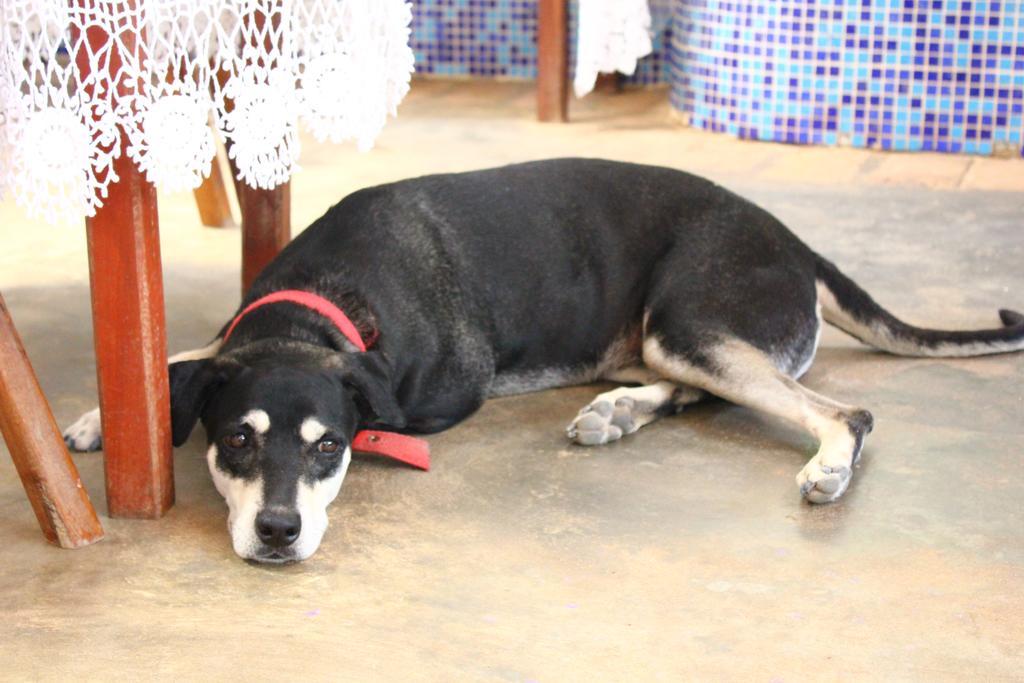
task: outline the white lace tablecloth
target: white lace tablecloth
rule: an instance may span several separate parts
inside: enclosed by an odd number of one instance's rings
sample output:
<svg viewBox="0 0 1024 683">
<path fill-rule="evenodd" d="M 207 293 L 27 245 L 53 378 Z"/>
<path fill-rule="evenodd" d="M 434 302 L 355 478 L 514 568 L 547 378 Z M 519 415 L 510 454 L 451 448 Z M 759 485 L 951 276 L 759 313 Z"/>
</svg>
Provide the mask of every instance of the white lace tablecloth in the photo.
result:
<svg viewBox="0 0 1024 683">
<path fill-rule="evenodd" d="M 577 42 L 574 88 L 577 97 L 582 97 L 592 91 L 599 73 L 619 72 L 628 75 L 634 74 L 639 59 L 652 52 L 652 14 L 647 0 L 579 0 Z"/>
<path fill-rule="evenodd" d="M 0 0 L 0 194 L 9 194 L 32 215 L 52 222 L 95 214 L 114 178 L 112 161 L 124 151 L 155 184 L 172 189 L 196 188 L 209 173 L 216 147 L 209 122 L 229 145 L 241 180 L 255 187 L 270 189 L 286 181 L 296 169 L 300 151 L 297 127 L 300 119 L 320 141 L 354 141 L 362 149 L 369 149 L 408 90 L 414 59 L 409 43 L 410 5 L 404 0 Z"/>
</svg>

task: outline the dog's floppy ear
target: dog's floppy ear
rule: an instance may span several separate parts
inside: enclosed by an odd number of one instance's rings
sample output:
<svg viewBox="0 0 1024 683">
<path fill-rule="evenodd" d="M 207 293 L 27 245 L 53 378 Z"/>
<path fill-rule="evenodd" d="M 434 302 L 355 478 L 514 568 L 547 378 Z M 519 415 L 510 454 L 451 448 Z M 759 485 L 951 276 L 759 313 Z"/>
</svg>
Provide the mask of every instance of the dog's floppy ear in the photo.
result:
<svg viewBox="0 0 1024 683">
<path fill-rule="evenodd" d="M 178 362 L 169 365 L 170 402 L 173 446 L 178 447 L 185 443 L 192 431 L 206 402 L 230 378 L 232 372 L 214 359 L 202 359 Z"/>
<path fill-rule="evenodd" d="M 345 354 L 339 369 L 341 381 L 356 391 L 356 401 L 362 416 L 361 422 L 400 429 L 406 425 L 405 417 L 396 400 L 391 380 L 390 368 L 380 352 L 370 351 L 362 353 Z"/>
</svg>

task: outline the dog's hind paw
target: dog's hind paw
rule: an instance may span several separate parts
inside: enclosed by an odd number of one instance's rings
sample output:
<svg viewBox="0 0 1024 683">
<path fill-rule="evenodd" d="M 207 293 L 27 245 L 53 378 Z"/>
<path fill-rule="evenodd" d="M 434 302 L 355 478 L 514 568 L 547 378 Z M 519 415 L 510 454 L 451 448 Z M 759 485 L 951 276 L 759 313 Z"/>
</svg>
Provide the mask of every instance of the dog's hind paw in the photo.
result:
<svg viewBox="0 0 1024 683">
<path fill-rule="evenodd" d="M 102 445 L 100 411 L 98 407 L 84 414 L 63 431 L 64 441 L 72 451 L 81 452 L 99 451 Z"/>
<path fill-rule="evenodd" d="M 632 414 L 635 402 L 632 398 L 624 397 L 614 401 L 599 398 L 584 408 L 566 429 L 567 436 L 578 444 L 588 446 L 605 444 L 619 439 L 625 434 L 631 433 L 639 429 Z"/>
<path fill-rule="evenodd" d="M 829 466 L 822 463 L 819 457 L 815 455 L 797 475 L 796 480 L 802 496 L 809 502 L 817 504 L 833 502 L 842 496 L 848 487 L 852 478 L 852 471 L 850 467 L 840 466 Z"/>
</svg>

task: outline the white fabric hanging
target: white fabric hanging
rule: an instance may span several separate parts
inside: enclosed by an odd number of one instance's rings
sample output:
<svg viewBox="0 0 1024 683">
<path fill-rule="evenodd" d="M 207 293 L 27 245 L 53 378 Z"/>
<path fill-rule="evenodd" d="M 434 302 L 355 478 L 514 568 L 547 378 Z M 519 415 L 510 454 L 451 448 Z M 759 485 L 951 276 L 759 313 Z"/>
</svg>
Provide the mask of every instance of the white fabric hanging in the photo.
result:
<svg viewBox="0 0 1024 683">
<path fill-rule="evenodd" d="M 628 75 L 633 75 L 639 59 L 652 52 L 651 15 L 647 0 L 579 0 L 578 9 L 577 48 L 574 87 L 576 97 L 582 97 L 592 91 L 599 73 L 619 72 Z"/>
<path fill-rule="evenodd" d="M 319 141 L 354 141 L 360 149 L 369 149 L 408 90 L 414 59 L 409 43 L 411 7 L 405 0 L 134 0 L 81 0 L 88 10 L 64 0 L 3 0 L 0 4 L 0 193 L 9 192 L 31 215 L 51 221 L 94 215 L 113 179 L 112 164 L 123 146 L 151 182 L 171 189 L 195 188 L 209 172 L 215 149 L 210 120 L 230 147 L 242 181 L 267 190 L 285 182 L 298 167 L 300 118 Z M 85 36 L 98 33 L 112 37 L 94 51 Z M 77 69 L 75 58 L 88 61 L 88 70 Z"/>
</svg>

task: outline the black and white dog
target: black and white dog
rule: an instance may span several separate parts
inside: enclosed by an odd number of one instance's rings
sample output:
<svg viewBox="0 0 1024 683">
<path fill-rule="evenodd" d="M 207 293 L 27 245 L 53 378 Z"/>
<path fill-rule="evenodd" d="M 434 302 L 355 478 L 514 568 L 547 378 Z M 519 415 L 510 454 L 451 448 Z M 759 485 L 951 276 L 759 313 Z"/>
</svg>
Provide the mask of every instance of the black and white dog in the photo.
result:
<svg viewBox="0 0 1024 683">
<path fill-rule="evenodd" d="M 353 436 L 361 427 L 427 433 L 447 429 L 471 415 L 488 398 L 609 379 L 627 385 L 599 395 L 570 422 L 567 436 L 582 445 L 612 442 L 709 394 L 776 415 L 802 426 L 820 441 L 820 448 L 796 477 L 800 493 L 813 504 L 834 501 L 845 491 L 873 418 L 868 411 L 831 400 L 796 383 L 813 361 L 823 320 L 883 351 L 912 356 L 964 356 L 1024 350 L 1024 315 L 1002 310 L 1003 327 L 975 332 L 919 329 L 897 320 L 829 262 L 811 250 L 769 213 L 711 182 L 676 170 L 598 160 L 560 159 L 467 173 L 429 176 L 362 190 L 345 198 L 294 240 L 261 274 L 239 309 L 282 290 L 307 292 L 348 315 L 359 335 L 354 342 L 327 312 L 285 301 L 251 310 L 205 348 L 170 359 L 173 442 L 180 446 L 200 419 L 209 437 L 208 464 L 215 483 L 227 501 L 234 549 L 243 558 L 272 562 L 306 559 L 317 549 L 327 525 L 326 506 L 336 497 L 349 464 Z M 80 451 L 99 447 L 99 414 L 93 410 L 65 431 L 69 445 Z"/>
</svg>

